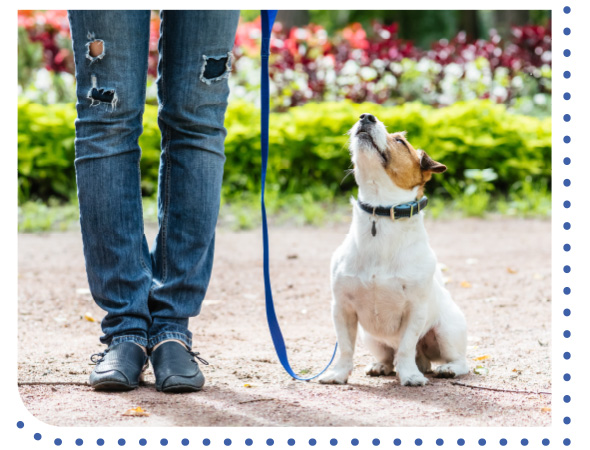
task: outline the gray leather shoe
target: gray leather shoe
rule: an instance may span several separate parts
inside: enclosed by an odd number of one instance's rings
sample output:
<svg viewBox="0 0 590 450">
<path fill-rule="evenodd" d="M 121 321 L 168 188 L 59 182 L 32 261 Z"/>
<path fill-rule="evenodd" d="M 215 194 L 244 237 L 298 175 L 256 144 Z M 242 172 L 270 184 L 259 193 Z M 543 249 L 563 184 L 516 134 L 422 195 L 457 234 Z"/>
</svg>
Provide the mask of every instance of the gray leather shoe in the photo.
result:
<svg viewBox="0 0 590 450">
<path fill-rule="evenodd" d="M 140 346 L 132 342 L 123 342 L 107 348 L 103 353 L 93 354 L 90 359 L 97 364 L 90 376 L 90 385 L 96 390 L 121 391 L 134 389 L 138 386 L 141 373 L 146 369 L 149 362 L 148 357 Z"/>
<path fill-rule="evenodd" d="M 156 380 L 156 390 L 169 393 L 182 392 L 193 392 L 201 390 L 205 382 L 205 378 L 195 358 L 208 366 L 208 362 L 198 356 L 199 352 L 193 352 L 189 350 L 183 345 L 177 342 L 172 341 L 165 342 L 152 351 L 150 356 Z"/>
</svg>

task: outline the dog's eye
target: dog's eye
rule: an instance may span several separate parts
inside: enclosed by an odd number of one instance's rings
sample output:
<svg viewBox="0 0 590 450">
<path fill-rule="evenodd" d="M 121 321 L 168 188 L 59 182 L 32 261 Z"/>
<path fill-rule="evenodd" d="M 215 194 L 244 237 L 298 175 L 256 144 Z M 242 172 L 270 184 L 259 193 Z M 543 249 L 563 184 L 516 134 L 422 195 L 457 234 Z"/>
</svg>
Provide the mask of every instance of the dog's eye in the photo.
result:
<svg viewBox="0 0 590 450">
<path fill-rule="evenodd" d="M 396 140 L 398 143 L 402 143 L 403 145 L 404 141 L 402 139 L 398 138 L 396 138 Z"/>
</svg>

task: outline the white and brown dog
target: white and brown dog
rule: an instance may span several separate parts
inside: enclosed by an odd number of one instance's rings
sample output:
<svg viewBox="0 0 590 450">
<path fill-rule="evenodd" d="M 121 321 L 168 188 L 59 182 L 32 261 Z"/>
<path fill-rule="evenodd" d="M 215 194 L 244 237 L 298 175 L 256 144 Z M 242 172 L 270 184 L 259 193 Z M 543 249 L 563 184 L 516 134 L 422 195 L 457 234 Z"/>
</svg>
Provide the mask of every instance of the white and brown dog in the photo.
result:
<svg viewBox="0 0 590 450">
<path fill-rule="evenodd" d="M 453 377 L 466 374 L 468 370 L 466 359 L 466 322 L 464 316 L 445 288 L 435 255 L 429 244 L 421 210 L 427 201 L 423 196 L 424 185 L 434 173 L 444 172 L 447 167 L 433 160 L 422 150 L 415 150 L 402 132 L 388 134 L 384 125 L 371 114 L 363 114 L 350 131 L 350 149 L 358 191 L 358 201 L 353 201 L 353 218 L 349 233 L 342 244 L 334 253 L 331 264 L 332 310 L 339 346 L 339 360 L 319 381 L 328 384 L 345 384 L 353 368 L 353 356 L 358 326 L 364 342 L 376 359 L 366 367 L 366 373 L 373 376 L 393 374 L 395 367 L 402 385 L 417 386 L 427 384 L 427 379 L 423 374 L 431 371 L 431 362 L 441 363 L 433 371 L 436 377 Z"/>
</svg>

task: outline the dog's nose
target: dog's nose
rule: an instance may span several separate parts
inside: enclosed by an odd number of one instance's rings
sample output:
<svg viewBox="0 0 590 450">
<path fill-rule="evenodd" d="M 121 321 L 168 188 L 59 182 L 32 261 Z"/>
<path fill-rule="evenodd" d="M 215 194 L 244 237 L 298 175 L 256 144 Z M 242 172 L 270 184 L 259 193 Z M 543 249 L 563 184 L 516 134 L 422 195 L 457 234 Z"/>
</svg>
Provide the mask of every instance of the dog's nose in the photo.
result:
<svg viewBox="0 0 590 450">
<path fill-rule="evenodd" d="M 376 117 L 371 114 L 362 114 L 360 117 L 361 120 L 359 121 L 363 124 L 368 123 L 376 123 Z"/>
</svg>

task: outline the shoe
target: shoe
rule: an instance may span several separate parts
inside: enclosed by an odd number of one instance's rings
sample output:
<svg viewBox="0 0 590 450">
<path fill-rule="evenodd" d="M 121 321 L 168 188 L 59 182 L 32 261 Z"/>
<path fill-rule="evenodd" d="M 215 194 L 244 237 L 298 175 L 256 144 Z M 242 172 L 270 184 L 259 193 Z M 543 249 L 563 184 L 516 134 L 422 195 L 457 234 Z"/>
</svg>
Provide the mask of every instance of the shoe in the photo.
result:
<svg viewBox="0 0 590 450">
<path fill-rule="evenodd" d="M 139 383 L 140 376 L 147 367 L 149 363 L 148 357 L 140 346 L 132 342 L 127 341 L 109 347 L 102 353 L 93 354 L 90 359 L 96 366 L 90 376 L 90 384 L 95 390 L 114 391 L 122 391 L 135 389 Z"/>
<path fill-rule="evenodd" d="M 205 382 L 205 378 L 199 367 L 195 357 L 204 364 L 208 366 L 208 362 L 198 356 L 199 353 L 190 351 L 182 344 L 172 341 L 161 343 L 150 355 L 151 360 L 156 379 L 156 387 L 157 391 L 168 392 L 193 392 L 201 390 Z"/>
</svg>

